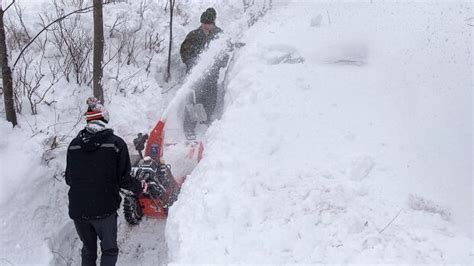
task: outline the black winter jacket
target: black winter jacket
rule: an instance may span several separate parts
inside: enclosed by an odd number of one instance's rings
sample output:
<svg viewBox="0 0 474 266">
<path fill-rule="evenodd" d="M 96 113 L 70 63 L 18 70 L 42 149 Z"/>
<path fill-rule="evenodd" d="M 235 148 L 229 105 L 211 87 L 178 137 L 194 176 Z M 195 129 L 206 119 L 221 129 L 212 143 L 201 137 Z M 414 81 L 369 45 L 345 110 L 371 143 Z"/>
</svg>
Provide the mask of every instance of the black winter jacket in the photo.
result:
<svg viewBox="0 0 474 266">
<path fill-rule="evenodd" d="M 131 167 L 129 155 L 127 146 L 123 139 L 113 134 L 113 129 L 107 129 L 93 135 L 84 129 L 78 135 L 71 143 L 68 148 L 67 155 L 67 162 L 65 174 L 66 182 L 70 187 L 69 194 L 69 215 L 73 220 L 94 219 L 99 219 L 107 216 L 115 212 L 119 208 L 121 200 L 119 192 L 120 188 L 129 190 L 137 194 L 141 192 L 141 185 L 139 181 L 130 176 Z"/>
</svg>

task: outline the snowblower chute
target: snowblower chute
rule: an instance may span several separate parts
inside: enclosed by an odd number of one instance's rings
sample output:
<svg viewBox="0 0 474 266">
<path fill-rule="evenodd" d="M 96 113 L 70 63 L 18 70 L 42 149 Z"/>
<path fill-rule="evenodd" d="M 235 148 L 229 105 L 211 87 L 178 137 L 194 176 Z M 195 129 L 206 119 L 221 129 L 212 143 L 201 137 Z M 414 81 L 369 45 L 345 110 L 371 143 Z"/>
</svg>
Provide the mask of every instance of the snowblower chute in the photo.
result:
<svg viewBox="0 0 474 266">
<path fill-rule="evenodd" d="M 229 61 L 233 61 L 233 56 L 229 57 L 228 53 L 243 46 L 243 43 L 229 43 L 227 48 L 218 55 L 219 59 L 209 67 L 199 80 L 192 79 L 182 85 L 166 108 L 163 112 L 161 118 L 150 133 L 150 136 L 141 134 L 134 140 L 134 145 L 140 156 L 140 160 L 134 165 L 132 175 L 139 180 L 147 182 L 150 192 L 141 195 L 137 198 L 131 195 L 126 197 L 124 203 L 125 218 L 131 224 L 137 224 L 143 216 L 154 218 L 167 218 L 168 209 L 177 199 L 181 186 L 185 179 L 193 170 L 202 158 L 205 144 L 205 133 L 216 115 L 218 95 L 223 95 L 223 88 L 228 72 Z M 219 87 L 218 84 L 220 73 L 225 68 L 224 76 Z"/>
</svg>

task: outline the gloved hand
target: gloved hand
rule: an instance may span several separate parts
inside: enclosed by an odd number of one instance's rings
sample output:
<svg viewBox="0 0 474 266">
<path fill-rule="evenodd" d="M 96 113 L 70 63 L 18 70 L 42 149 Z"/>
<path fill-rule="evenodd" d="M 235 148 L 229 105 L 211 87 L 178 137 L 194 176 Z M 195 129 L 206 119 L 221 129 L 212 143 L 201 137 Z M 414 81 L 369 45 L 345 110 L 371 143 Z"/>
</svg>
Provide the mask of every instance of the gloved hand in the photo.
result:
<svg viewBox="0 0 474 266">
<path fill-rule="evenodd" d="M 142 190 L 140 194 L 144 194 L 148 193 L 148 183 L 144 180 L 142 180 L 141 183 Z"/>
<path fill-rule="evenodd" d="M 145 149 L 145 144 L 148 138 L 148 134 L 144 134 L 144 136 L 142 133 L 138 133 L 137 137 L 134 140 L 133 138 L 133 143 L 135 147 L 136 150 L 140 152 Z"/>
</svg>

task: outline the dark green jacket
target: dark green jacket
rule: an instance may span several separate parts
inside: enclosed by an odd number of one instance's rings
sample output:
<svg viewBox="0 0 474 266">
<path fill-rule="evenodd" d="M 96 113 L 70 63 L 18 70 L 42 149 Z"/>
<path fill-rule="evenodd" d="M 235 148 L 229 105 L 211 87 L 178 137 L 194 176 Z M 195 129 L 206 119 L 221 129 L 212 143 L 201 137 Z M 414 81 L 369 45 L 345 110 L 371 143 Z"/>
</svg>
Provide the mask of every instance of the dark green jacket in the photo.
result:
<svg viewBox="0 0 474 266">
<path fill-rule="evenodd" d="M 188 33 L 180 48 L 180 53 L 182 61 L 186 64 L 188 70 L 192 68 L 196 63 L 196 61 L 199 55 L 204 49 L 208 47 L 209 43 L 214 39 L 217 38 L 218 34 L 222 32 L 220 28 L 216 26 L 208 35 L 205 34 L 201 27 Z"/>
</svg>

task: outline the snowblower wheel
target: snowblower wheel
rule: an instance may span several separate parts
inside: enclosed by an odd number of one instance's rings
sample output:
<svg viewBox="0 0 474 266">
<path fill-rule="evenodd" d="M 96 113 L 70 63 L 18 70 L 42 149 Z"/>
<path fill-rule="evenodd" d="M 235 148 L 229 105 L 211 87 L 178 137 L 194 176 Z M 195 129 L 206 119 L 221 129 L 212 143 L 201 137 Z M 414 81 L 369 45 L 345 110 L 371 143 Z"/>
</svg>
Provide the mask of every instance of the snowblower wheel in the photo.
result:
<svg viewBox="0 0 474 266">
<path fill-rule="evenodd" d="M 133 225 L 137 225 L 140 221 L 143 216 L 143 210 L 137 198 L 133 196 L 125 196 L 124 201 L 124 206 L 123 208 L 125 219 L 129 224 Z"/>
</svg>

